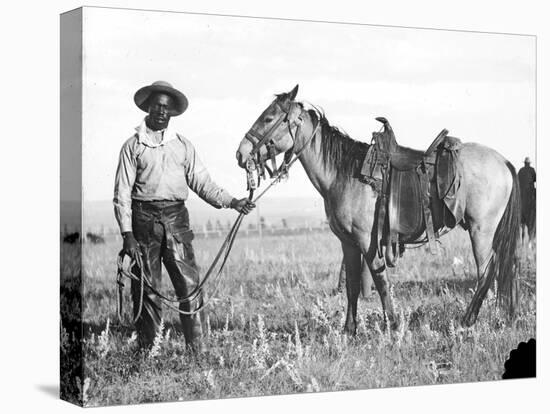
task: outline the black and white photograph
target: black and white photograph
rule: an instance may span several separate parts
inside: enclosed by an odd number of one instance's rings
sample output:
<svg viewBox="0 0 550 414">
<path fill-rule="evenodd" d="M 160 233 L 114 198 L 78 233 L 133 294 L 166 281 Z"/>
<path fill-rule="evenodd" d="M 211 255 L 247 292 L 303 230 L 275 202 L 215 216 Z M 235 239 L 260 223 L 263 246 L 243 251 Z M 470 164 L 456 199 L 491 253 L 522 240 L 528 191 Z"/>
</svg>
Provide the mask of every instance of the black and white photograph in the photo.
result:
<svg viewBox="0 0 550 414">
<path fill-rule="evenodd" d="M 522 362 L 507 362 L 513 349 L 533 349 L 537 331 L 536 210 L 537 172 L 536 127 L 536 36 L 528 35 L 192 13 L 85 7 L 61 14 L 61 319 L 60 330 L 61 398 L 78 405 L 95 406 L 250 397 L 492 381 L 515 377 L 536 377 L 534 354 L 515 354 Z"/>
<path fill-rule="evenodd" d="M 132 0 L 6 2 L 2 22 L 2 197 L 1 412 L 72 413 L 89 406 L 101 412 L 279 413 L 408 412 L 462 414 L 470 412 L 545 413 L 549 374 L 547 225 L 548 117 L 549 29 L 545 2 L 398 0 L 374 1 Z"/>
</svg>

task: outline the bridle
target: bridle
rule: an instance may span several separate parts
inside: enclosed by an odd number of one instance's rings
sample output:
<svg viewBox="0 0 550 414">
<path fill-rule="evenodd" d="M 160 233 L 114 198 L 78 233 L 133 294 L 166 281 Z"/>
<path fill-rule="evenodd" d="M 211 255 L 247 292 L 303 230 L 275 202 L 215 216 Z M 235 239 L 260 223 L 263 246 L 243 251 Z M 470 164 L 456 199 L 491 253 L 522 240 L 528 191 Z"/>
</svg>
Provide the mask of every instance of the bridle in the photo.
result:
<svg viewBox="0 0 550 414">
<path fill-rule="evenodd" d="M 285 107 L 278 99 L 275 103 L 281 111 L 281 113 L 273 125 L 263 134 L 256 131 L 253 127 L 245 134 L 245 138 L 252 143 L 253 147 L 246 160 L 247 183 L 249 191 L 258 187 L 262 179 L 266 178 L 265 173 L 266 169 L 270 178 L 280 179 L 288 174 L 288 170 L 290 166 L 299 156 L 307 146 L 316 133 L 320 125 L 320 120 L 304 145 L 298 152 L 294 152 L 294 148 L 296 143 L 296 138 L 299 134 L 303 121 L 302 115 L 304 111 L 300 104 L 291 100 Z M 285 152 L 283 161 L 279 167 L 277 167 L 276 158 L 276 145 L 273 139 L 274 134 L 282 123 L 287 123 L 288 132 L 294 144 Z M 290 118 L 294 108 L 300 108 L 300 113 L 291 120 Z M 262 159 L 261 152 L 262 147 L 264 147 L 268 156 L 266 159 Z M 266 165 L 268 158 L 271 162 L 271 168 Z M 255 171 L 257 175 L 257 181 L 254 176 Z M 292 159 L 294 153 L 295 159 Z"/>
</svg>

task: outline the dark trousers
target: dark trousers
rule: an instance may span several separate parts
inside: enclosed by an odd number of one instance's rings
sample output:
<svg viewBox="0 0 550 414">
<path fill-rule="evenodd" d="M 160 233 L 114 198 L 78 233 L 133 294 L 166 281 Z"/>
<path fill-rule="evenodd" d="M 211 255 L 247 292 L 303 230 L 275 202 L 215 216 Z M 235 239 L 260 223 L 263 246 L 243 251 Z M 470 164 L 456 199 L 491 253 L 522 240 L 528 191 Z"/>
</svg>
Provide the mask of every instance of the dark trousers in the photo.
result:
<svg viewBox="0 0 550 414">
<path fill-rule="evenodd" d="M 189 227 L 189 217 L 187 209 L 183 201 L 157 201 L 145 202 L 133 200 L 132 205 L 132 225 L 134 235 L 140 246 L 142 254 L 144 275 L 156 290 L 163 293 L 161 287 L 161 262 L 163 263 L 169 275 L 178 298 L 185 297 L 194 292 L 199 282 L 199 270 L 196 264 L 192 244 L 193 234 Z M 158 331 L 162 315 L 161 303 L 158 297 L 145 289 L 143 297 L 141 313 L 136 325 L 141 346 L 148 346 L 152 344 Z M 202 348 L 202 328 L 201 315 L 198 313 L 192 316 L 180 314 L 186 344 L 196 350 Z M 139 309 L 140 297 L 140 282 L 132 281 L 132 294 L 135 317 Z M 183 303 L 178 306 L 180 310 L 188 311 L 197 309 L 203 302 L 200 294 L 192 303 Z M 174 297 L 170 293 L 167 297 Z"/>
</svg>

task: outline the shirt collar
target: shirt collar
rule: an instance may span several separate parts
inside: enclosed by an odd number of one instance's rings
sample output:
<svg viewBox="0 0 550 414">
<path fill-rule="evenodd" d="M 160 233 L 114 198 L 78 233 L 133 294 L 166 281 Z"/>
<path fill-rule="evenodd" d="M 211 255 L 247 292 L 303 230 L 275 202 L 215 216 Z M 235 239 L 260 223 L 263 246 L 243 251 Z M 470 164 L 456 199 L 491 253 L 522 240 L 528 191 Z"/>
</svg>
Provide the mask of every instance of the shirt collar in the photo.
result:
<svg viewBox="0 0 550 414">
<path fill-rule="evenodd" d="M 170 125 L 161 132 L 163 132 L 161 141 L 157 143 L 152 135 L 156 133 L 161 131 L 154 131 L 147 127 L 146 122 L 146 116 L 140 124 L 135 128 L 137 133 L 138 138 L 138 142 L 152 148 L 158 147 L 165 144 L 170 141 L 176 138 L 176 133 L 171 129 Z"/>
</svg>

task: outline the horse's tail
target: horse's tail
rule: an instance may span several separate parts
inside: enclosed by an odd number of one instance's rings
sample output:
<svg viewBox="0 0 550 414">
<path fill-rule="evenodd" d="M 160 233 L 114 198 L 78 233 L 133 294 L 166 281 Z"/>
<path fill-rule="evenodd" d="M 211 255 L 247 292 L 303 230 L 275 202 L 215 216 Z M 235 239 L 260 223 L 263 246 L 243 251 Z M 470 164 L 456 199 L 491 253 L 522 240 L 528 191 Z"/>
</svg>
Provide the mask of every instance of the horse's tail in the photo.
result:
<svg viewBox="0 0 550 414">
<path fill-rule="evenodd" d="M 521 200 L 520 196 L 519 183 L 514 166 L 508 160 L 506 164 L 511 173 L 513 180 L 513 184 L 511 193 L 503 215 L 497 227 L 493 240 L 493 246 L 494 256 L 492 265 L 490 267 L 489 271 L 494 273 L 488 275 L 491 280 L 497 279 L 497 295 L 500 304 L 508 307 L 510 315 L 514 314 L 516 305 L 515 300 L 515 280 L 518 262 L 517 248 L 521 225 Z"/>
</svg>

